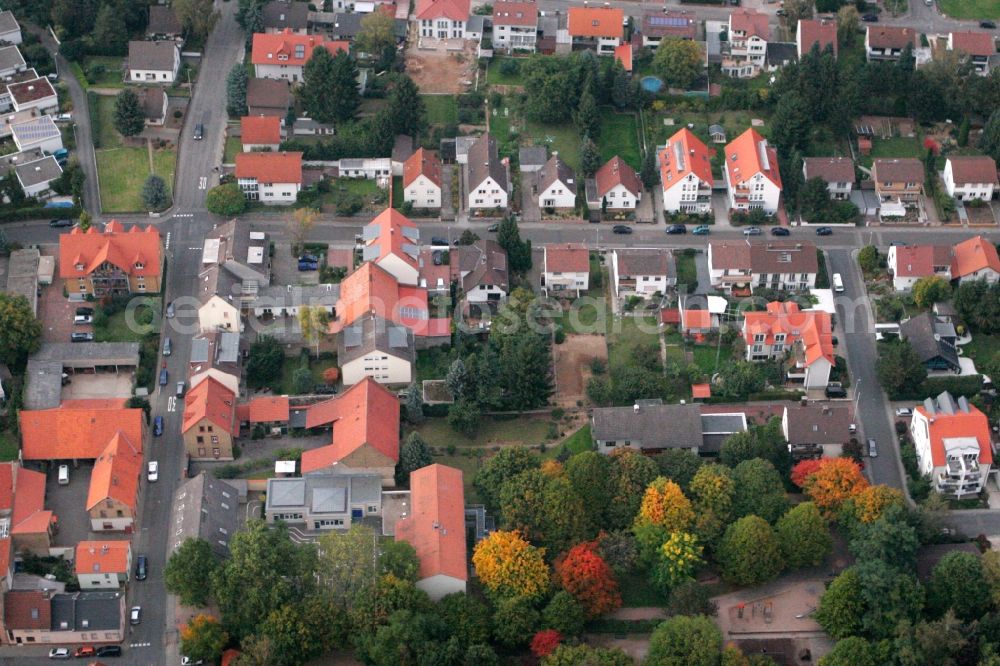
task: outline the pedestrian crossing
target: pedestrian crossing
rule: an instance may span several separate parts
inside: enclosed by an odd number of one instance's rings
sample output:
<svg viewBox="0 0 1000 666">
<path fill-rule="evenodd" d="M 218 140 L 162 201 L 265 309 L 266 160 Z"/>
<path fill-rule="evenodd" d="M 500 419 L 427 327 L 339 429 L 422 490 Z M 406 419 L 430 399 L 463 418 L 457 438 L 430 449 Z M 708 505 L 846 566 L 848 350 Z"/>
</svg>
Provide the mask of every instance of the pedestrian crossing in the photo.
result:
<svg viewBox="0 0 1000 666">
<path fill-rule="evenodd" d="M 144 642 L 140 643 L 130 643 L 129 646 L 131 648 L 135 648 L 148 647 L 152 646 L 150 642 Z"/>
</svg>

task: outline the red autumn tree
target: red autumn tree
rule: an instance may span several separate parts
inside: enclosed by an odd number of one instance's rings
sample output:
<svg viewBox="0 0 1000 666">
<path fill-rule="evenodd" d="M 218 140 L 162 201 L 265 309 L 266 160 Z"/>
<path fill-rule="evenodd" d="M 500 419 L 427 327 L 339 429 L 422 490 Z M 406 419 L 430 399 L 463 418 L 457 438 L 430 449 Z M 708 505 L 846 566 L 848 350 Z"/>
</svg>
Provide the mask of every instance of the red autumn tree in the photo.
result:
<svg viewBox="0 0 1000 666">
<path fill-rule="evenodd" d="M 610 567 L 597 552 L 597 542 L 586 542 L 576 545 L 555 562 L 555 578 L 559 585 L 573 596 L 582 606 L 588 618 L 595 618 L 619 608 L 622 602 L 617 583 Z"/>
<path fill-rule="evenodd" d="M 340 372 L 337 367 L 330 367 L 323 371 L 322 375 L 324 380 L 326 384 L 331 385 L 336 384 L 339 378 Z"/>
<path fill-rule="evenodd" d="M 834 458 L 824 460 L 818 470 L 806 478 L 803 490 L 823 513 L 826 518 L 834 518 L 844 502 L 865 490 L 869 485 L 858 464 L 849 458 Z"/>
<path fill-rule="evenodd" d="M 559 645 L 562 639 L 562 635 L 556 630 L 552 629 L 548 629 L 537 632 L 534 636 L 530 644 L 530 649 L 532 653 L 536 658 L 541 659 L 552 653 Z"/>
<path fill-rule="evenodd" d="M 792 482 L 799 488 L 804 488 L 808 477 L 818 471 L 823 464 L 828 458 L 821 458 L 817 459 L 805 459 L 798 463 L 792 468 L 791 475 Z"/>
</svg>

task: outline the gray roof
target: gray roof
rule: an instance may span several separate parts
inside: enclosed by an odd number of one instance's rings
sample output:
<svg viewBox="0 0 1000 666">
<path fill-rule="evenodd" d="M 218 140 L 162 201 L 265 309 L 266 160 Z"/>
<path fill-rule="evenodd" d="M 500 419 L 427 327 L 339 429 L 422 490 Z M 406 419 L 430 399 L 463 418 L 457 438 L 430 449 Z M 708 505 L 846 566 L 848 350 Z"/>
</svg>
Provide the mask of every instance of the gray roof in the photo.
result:
<svg viewBox="0 0 1000 666">
<path fill-rule="evenodd" d="M 228 543 L 240 525 L 238 490 L 226 482 L 202 472 L 181 485 L 174 493 L 173 504 L 173 523 L 169 536 L 171 553 L 177 549 L 187 538 L 202 538 L 209 542 L 214 552 L 223 557 L 228 556 L 229 548 Z"/>
<path fill-rule="evenodd" d="M 505 250 L 495 241 L 488 239 L 476 241 L 473 245 L 457 247 L 459 266 L 462 277 L 461 281 L 463 290 L 467 293 L 480 285 L 492 285 L 508 292 L 508 277 L 507 256 Z"/>
<path fill-rule="evenodd" d="M 465 30 L 468 32 L 476 32 L 480 33 L 484 30 L 486 16 L 477 14 L 471 14 L 467 20 Z"/>
<path fill-rule="evenodd" d="M 174 41 L 129 41 L 128 65 L 131 70 L 142 70 L 173 71 L 177 46 Z"/>
<path fill-rule="evenodd" d="M 689 448 L 702 447 L 702 424 L 699 406 L 695 404 L 677 405 L 645 405 L 638 407 L 624 407 L 594 408 L 592 419 L 592 437 L 598 441 L 629 441 L 643 449 Z"/>
<path fill-rule="evenodd" d="M 941 357 L 951 368 L 959 369 L 960 365 L 957 351 L 953 343 L 954 337 L 954 329 L 949 323 L 942 327 L 945 322 L 940 322 L 932 313 L 926 312 L 901 322 L 900 327 L 901 336 L 908 341 L 923 364 Z"/>
<path fill-rule="evenodd" d="M 44 156 L 41 150 L 37 148 L 32 148 L 28 150 L 16 153 L 0 156 L 0 170 L 4 175 L 8 174 L 11 170 L 19 164 L 26 162 L 34 161 L 40 159 Z"/>
<path fill-rule="evenodd" d="M 560 182 L 565 185 L 567 189 L 575 195 L 577 192 L 577 183 L 574 172 L 567 164 L 556 155 L 553 155 L 543 166 L 538 173 L 537 177 L 538 181 L 537 185 L 539 194 L 556 182 Z"/>
<path fill-rule="evenodd" d="M 206 363 L 209 359 L 209 340 L 204 337 L 192 338 L 191 344 L 190 359 L 190 363 Z"/>
<path fill-rule="evenodd" d="M 122 591 L 80 591 L 73 593 L 64 593 L 54 594 L 51 599 L 51 631 L 74 631 L 78 632 L 89 631 L 116 630 L 121 629 L 122 615 Z"/>
<path fill-rule="evenodd" d="M 333 307 L 339 299 L 340 293 L 340 284 L 317 284 L 315 285 L 275 285 L 260 289 L 254 302 L 255 307 L 270 305 L 283 306 L 295 306 L 304 305 Z"/>
<path fill-rule="evenodd" d="M 0 48 L 0 70 L 5 70 L 13 68 L 22 68 L 26 66 L 25 61 L 17 46 L 12 45 Z"/>
<path fill-rule="evenodd" d="M 533 166 L 541 166 L 545 164 L 548 158 L 547 147 L 540 145 L 534 145 L 532 146 L 524 146 L 519 149 L 519 163 L 522 169 Z"/>
<path fill-rule="evenodd" d="M 348 13 L 337 13 L 329 30 L 334 38 L 347 39 L 352 39 L 360 33 L 361 29 L 361 20 L 364 14 Z"/>
<path fill-rule="evenodd" d="M 284 116 L 291 102 L 291 94 L 288 82 L 283 80 L 252 78 L 248 80 L 247 93 L 247 104 L 252 113 L 259 113 L 265 109 L 272 109 Z"/>
<path fill-rule="evenodd" d="M 273 0 L 263 6 L 262 14 L 264 27 L 270 29 L 282 29 L 303 30 L 307 28 L 309 8 L 307 2 L 292 2 Z"/>
<path fill-rule="evenodd" d="M 145 86 L 135 90 L 141 108 L 146 119 L 159 122 L 162 122 L 166 108 L 165 104 L 167 96 L 163 88 Z"/>
<path fill-rule="evenodd" d="M 797 59 L 797 45 L 793 42 L 786 43 L 767 41 L 765 61 L 768 66 L 781 66 Z"/>
<path fill-rule="evenodd" d="M 470 190 L 474 189 L 489 176 L 505 191 L 509 191 L 506 169 L 499 158 L 496 140 L 490 133 L 482 135 L 468 150 L 468 167 L 469 173 L 468 186 Z"/>
<path fill-rule="evenodd" d="M 850 438 L 849 426 L 851 422 L 850 411 L 848 406 L 818 405 L 804 405 L 790 404 L 785 407 L 787 419 L 787 440 L 790 445 L 812 445 L 845 444 Z"/>
<path fill-rule="evenodd" d="M 676 277 L 675 263 L 671 250 L 650 248 L 648 249 L 620 249 L 616 250 L 618 269 L 619 275 L 628 276 L 665 276 L 670 279 Z"/>
<path fill-rule="evenodd" d="M 372 313 L 368 313 L 355 321 L 351 326 L 345 328 L 340 334 L 338 344 L 338 363 L 343 366 L 376 350 L 402 359 L 410 363 L 415 361 L 414 337 L 411 329 L 398 325 Z"/>
<path fill-rule="evenodd" d="M 147 25 L 146 34 L 151 35 L 158 35 L 177 36 L 182 33 L 182 26 L 172 8 L 168 6 L 154 4 L 149 7 L 149 16 Z"/>
<path fill-rule="evenodd" d="M 225 268 L 242 280 L 255 280 L 266 286 L 270 280 L 269 236 L 266 232 L 258 231 L 244 223 L 234 219 L 219 226 L 211 237 L 220 240 L 220 260 Z"/>
<path fill-rule="evenodd" d="M 6 290 L 15 295 L 23 295 L 33 309 L 33 313 L 37 314 L 37 295 L 39 258 L 40 254 L 36 248 L 11 251 L 7 269 Z"/>
<path fill-rule="evenodd" d="M 62 135 L 50 115 L 44 115 L 12 126 L 12 133 L 19 143 L 29 142 L 38 142 L 53 138 Z"/>
<path fill-rule="evenodd" d="M 718 134 L 722 134 L 724 137 L 726 133 L 725 129 L 722 125 L 718 124 L 711 124 L 709 127 L 709 135 Z"/>
<path fill-rule="evenodd" d="M 702 443 L 698 453 L 718 453 L 725 441 L 734 433 L 747 431 L 746 416 L 742 413 L 713 413 L 711 414 L 702 414 L 700 418 L 702 427 Z"/>
<path fill-rule="evenodd" d="M 26 188 L 43 183 L 47 183 L 60 177 L 63 171 L 53 156 L 48 156 L 39 160 L 18 165 L 14 168 L 22 187 Z"/>
<path fill-rule="evenodd" d="M 314 516 L 320 514 L 345 514 L 349 512 L 351 503 L 368 503 L 379 502 L 381 498 L 381 476 L 373 474 L 313 474 L 302 477 L 269 478 L 267 484 L 266 509 L 288 511 L 297 509 L 305 511 Z"/>
<path fill-rule="evenodd" d="M 391 161 L 401 163 L 405 161 L 415 153 L 413 136 L 403 135 L 396 135 L 391 155 Z"/>
<path fill-rule="evenodd" d="M 38 351 L 29 358 L 26 372 L 25 409 L 45 409 L 58 407 L 60 403 L 62 374 L 65 367 L 76 368 L 87 368 L 99 365 L 139 366 L 139 343 L 104 342 L 68 343 L 43 343 Z"/>
<path fill-rule="evenodd" d="M 8 10 L 6 11 L 0 12 L 0 33 L 6 33 L 20 30 L 20 27 L 12 11 Z"/>
</svg>

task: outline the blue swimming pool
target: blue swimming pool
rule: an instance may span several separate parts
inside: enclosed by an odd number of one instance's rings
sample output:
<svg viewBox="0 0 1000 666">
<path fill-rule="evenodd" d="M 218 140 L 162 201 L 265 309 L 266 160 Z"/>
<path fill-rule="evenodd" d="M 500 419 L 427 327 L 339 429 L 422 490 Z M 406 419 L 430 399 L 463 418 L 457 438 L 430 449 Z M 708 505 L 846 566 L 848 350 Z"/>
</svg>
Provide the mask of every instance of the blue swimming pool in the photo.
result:
<svg viewBox="0 0 1000 666">
<path fill-rule="evenodd" d="M 658 93 L 664 86 L 663 82 L 659 77 L 653 76 L 645 76 L 639 81 L 643 89 L 651 93 Z"/>
</svg>

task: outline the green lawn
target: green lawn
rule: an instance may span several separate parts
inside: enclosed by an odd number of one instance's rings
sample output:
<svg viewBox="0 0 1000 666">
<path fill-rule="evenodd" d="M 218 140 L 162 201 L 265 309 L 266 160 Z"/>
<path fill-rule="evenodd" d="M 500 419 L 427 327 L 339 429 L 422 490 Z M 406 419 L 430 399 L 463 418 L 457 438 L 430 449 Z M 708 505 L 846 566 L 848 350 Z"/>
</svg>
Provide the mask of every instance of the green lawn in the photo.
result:
<svg viewBox="0 0 1000 666">
<path fill-rule="evenodd" d="M 653 315 L 645 315 L 641 317 L 622 317 L 611 322 L 608 338 L 609 365 L 610 369 L 634 367 L 638 365 L 647 366 L 649 359 L 659 359 L 660 355 L 657 317 Z"/>
<path fill-rule="evenodd" d="M 136 212 L 142 209 L 140 190 L 149 172 L 149 162 L 146 148 L 130 148 L 120 147 L 108 150 L 98 150 L 96 154 L 101 196 L 102 211 L 107 213 Z"/>
<path fill-rule="evenodd" d="M 996 354 L 1000 353 L 1000 335 L 994 335 L 978 334 L 974 333 L 972 336 L 972 341 L 967 344 L 960 347 L 962 351 L 963 355 L 976 361 L 983 362 L 991 358 Z"/>
<path fill-rule="evenodd" d="M 149 305 L 140 305 L 134 309 L 134 313 L 127 315 L 127 311 L 119 312 L 107 318 L 103 324 L 95 326 L 95 341 L 100 342 L 142 342 L 147 334 L 156 330 L 156 324 L 148 324 L 144 325 L 140 323 L 146 316 L 143 311 L 152 308 L 153 316 L 153 322 L 157 321 L 161 308 L 159 297 L 150 297 Z M 136 325 L 130 327 L 130 322 Z"/>
<path fill-rule="evenodd" d="M 580 173 L 580 138 L 576 127 L 570 122 L 560 125 L 554 125 L 542 124 L 528 121 L 522 136 L 524 145 L 541 144 L 547 145 L 550 153 L 558 151 L 560 157 L 576 172 Z"/>
<path fill-rule="evenodd" d="M 175 172 L 176 160 L 176 154 L 174 150 L 162 149 L 160 150 L 155 150 L 153 154 L 153 161 L 154 173 L 162 178 L 166 183 L 168 187 L 172 190 Z"/>
<path fill-rule="evenodd" d="M 705 374 L 710 376 L 715 373 L 732 358 L 732 349 L 730 345 L 697 345 L 692 348 L 694 362 Z"/>
<path fill-rule="evenodd" d="M 294 358 L 286 358 L 282 368 L 282 375 L 280 381 L 280 385 L 272 387 L 275 393 L 282 395 L 293 395 L 297 393 L 294 389 L 293 376 L 294 372 L 300 367 L 300 360 L 298 356 Z M 311 372 L 314 384 L 321 384 L 325 383 L 322 376 L 323 371 L 331 367 L 335 367 L 337 362 L 335 357 L 324 357 L 316 359 L 314 355 L 310 355 L 309 360 L 309 368 Z"/>
<path fill-rule="evenodd" d="M 523 64 L 526 60 L 506 57 L 495 57 L 489 64 L 487 76 L 487 83 L 493 85 L 524 85 L 520 71 L 513 75 L 505 75 L 500 70 L 500 66 L 503 61 L 514 60 Z"/>
<path fill-rule="evenodd" d="M 240 137 L 231 136 L 227 136 L 225 144 L 224 155 L 224 163 L 229 164 L 233 164 L 235 161 L 235 156 L 242 151 L 242 143 Z"/>
<path fill-rule="evenodd" d="M 424 103 L 426 109 L 427 121 L 429 125 L 453 125 L 458 123 L 458 113 L 456 97 L 447 95 L 422 95 Z"/>
<path fill-rule="evenodd" d="M 696 285 L 697 279 L 696 256 L 683 251 L 675 252 L 675 257 L 677 276 L 677 285 Z"/>
<path fill-rule="evenodd" d="M 90 87 L 113 88 L 123 88 L 123 65 L 124 61 L 122 57 L 96 56 L 90 56 L 85 59 L 83 70 Z M 103 67 L 105 72 L 92 76 L 95 67 Z"/>
<path fill-rule="evenodd" d="M 468 438 L 452 429 L 445 418 L 429 418 L 422 424 L 415 428 L 430 445 L 436 447 L 478 448 L 502 445 L 515 445 L 536 446 L 546 441 L 550 421 L 540 418 L 533 418 L 525 416 L 513 419 L 499 420 L 484 416 L 481 420 L 479 431 L 474 438 Z"/>
<path fill-rule="evenodd" d="M 424 380 L 444 379 L 452 362 L 446 351 L 440 348 L 434 348 L 425 350 L 418 350 L 415 366 L 416 374 L 416 379 L 419 383 Z"/>
<path fill-rule="evenodd" d="M 512 115 L 504 115 L 503 110 L 505 105 L 501 105 L 496 111 L 495 115 L 491 112 L 489 119 L 489 130 L 496 138 L 501 147 L 509 138 Z"/>
<path fill-rule="evenodd" d="M 942 13 L 952 18 L 981 20 L 982 19 L 995 19 L 1000 18 L 1000 0 L 938 0 L 938 5 Z"/>
<path fill-rule="evenodd" d="M 641 157 L 636 114 L 603 113 L 602 119 L 600 146 L 602 163 L 617 155 L 638 171 L 641 166 Z"/>
<path fill-rule="evenodd" d="M 589 424 L 582 427 L 562 442 L 562 446 L 569 450 L 569 453 L 576 454 L 593 449 L 593 444 L 590 425 Z"/>
<path fill-rule="evenodd" d="M 918 137 L 893 137 L 886 139 L 874 138 L 870 156 L 861 157 L 861 164 L 868 167 L 872 165 L 874 159 L 879 158 L 885 159 L 890 158 L 915 158 L 919 159 L 923 157 L 923 151 Z"/>
<path fill-rule="evenodd" d="M 404 203 L 404 189 L 402 176 L 394 176 L 392 182 L 392 199 L 391 204 L 394 209 L 400 209 Z"/>
<path fill-rule="evenodd" d="M 114 120 L 115 96 L 97 95 L 98 117 L 99 127 L 95 129 L 99 135 L 100 146 L 104 149 L 113 148 L 122 145 L 122 136 L 115 130 Z"/>
<path fill-rule="evenodd" d="M 0 462 L 7 462 L 17 460 L 19 451 L 19 444 L 17 436 L 10 432 L 5 430 L 0 432 Z"/>
</svg>

